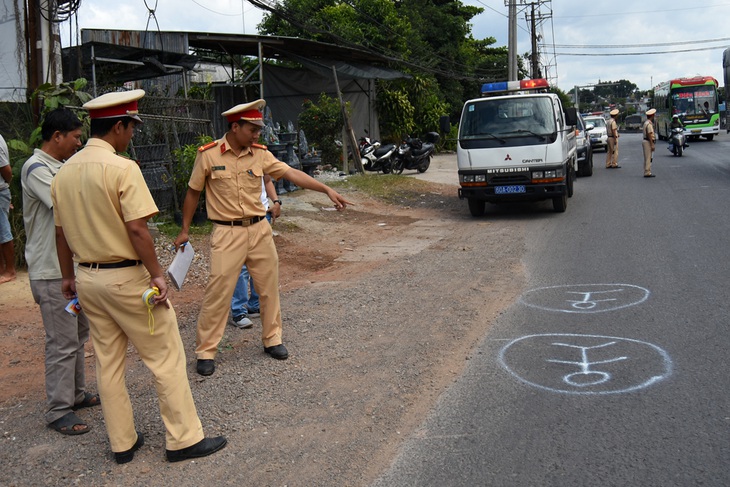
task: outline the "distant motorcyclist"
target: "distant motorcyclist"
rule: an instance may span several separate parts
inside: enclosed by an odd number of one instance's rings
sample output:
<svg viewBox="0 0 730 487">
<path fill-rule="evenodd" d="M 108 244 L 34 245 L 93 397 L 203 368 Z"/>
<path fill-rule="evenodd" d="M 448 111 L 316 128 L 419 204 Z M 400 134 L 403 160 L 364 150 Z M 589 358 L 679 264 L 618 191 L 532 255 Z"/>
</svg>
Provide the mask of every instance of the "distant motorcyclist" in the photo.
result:
<svg viewBox="0 0 730 487">
<path fill-rule="evenodd" d="M 680 119 L 678 114 L 674 114 L 672 120 L 670 124 L 670 133 L 676 128 L 680 128 L 684 129 L 684 126 Z M 670 142 L 669 149 L 671 150 L 672 145 L 671 142 L 671 136 L 670 138 Z M 688 144 L 685 142 L 683 146 L 684 148 L 688 147 Z"/>
<path fill-rule="evenodd" d="M 679 128 L 685 129 L 684 128 L 684 126 L 679 118 L 679 114 L 674 114 L 672 120 L 670 124 L 670 129 Z"/>
</svg>

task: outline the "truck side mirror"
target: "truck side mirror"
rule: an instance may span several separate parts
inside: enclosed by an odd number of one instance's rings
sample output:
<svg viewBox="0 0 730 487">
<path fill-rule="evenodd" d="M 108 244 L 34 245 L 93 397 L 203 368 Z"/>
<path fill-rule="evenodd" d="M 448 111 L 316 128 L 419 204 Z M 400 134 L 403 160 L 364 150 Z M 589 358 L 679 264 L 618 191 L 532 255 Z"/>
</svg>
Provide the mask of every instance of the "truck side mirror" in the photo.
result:
<svg viewBox="0 0 730 487">
<path fill-rule="evenodd" d="M 574 126 L 577 125 L 577 111 L 575 107 L 564 108 L 565 117 L 566 121 L 566 125 L 570 126 Z"/>
<path fill-rule="evenodd" d="M 439 118 L 439 124 L 440 130 L 441 132 L 446 134 L 450 133 L 451 128 L 450 119 L 448 115 L 444 115 Z"/>
</svg>

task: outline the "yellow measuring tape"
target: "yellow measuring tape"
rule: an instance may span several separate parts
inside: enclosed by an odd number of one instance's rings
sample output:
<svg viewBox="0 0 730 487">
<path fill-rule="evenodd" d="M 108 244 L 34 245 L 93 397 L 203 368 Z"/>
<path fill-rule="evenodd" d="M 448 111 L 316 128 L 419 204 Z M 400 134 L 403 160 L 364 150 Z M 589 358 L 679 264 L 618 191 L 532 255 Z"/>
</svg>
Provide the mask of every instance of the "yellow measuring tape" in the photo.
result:
<svg viewBox="0 0 730 487">
<path fill-rule="evenodd" d="M 148 327 L 150 332 L 150 336 L 154 334 L 154 316 L 152 310 L 155 305 L 154 297 L 160 295 L 159 288 L 154 287 L 149 289 L 148 289 L 143 293 L 142 298 L 143 301 L 147 307 L 148 311 Z"/>
</svg>

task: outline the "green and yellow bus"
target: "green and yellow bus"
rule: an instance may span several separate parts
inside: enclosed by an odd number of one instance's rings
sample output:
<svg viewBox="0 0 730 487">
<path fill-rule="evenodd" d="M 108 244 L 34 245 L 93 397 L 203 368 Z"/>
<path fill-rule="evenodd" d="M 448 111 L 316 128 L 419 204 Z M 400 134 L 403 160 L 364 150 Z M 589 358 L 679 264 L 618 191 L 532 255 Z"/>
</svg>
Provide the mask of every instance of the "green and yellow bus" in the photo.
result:
<svg viewBox="0 0 730 487">
<path fill-rule="evenodd" d="M 718 81 L 712 76 L 700 76 L 691 78 L 680 78 L 660 83 L 654 90 L 653 108 L 657 110 L 655 118 L 658 138 L 668 140 L 670 131 L 669 127 L 674 114 L 678 115 L 685 128 L 685 135 L 696 140 L 700 135 L 711 141 L 720 132 L 720 121 L 718 91 Z"/>
</svg>

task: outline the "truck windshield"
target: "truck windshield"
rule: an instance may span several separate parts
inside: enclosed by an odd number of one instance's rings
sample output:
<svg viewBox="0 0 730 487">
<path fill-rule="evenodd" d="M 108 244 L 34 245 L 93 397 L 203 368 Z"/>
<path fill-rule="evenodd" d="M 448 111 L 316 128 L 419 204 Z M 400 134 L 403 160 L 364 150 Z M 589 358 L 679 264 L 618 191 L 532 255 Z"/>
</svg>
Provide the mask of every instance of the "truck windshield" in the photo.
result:
<svg viewBox="0 0 730 487">
<path fill-rule="evenodd" d="M 516 137 L 543 137 L 556 133 L 556 125 L 551 100 L 547 97 L 533 97 L 525 96 L 506 99 L 489 99 L 475 101 L 466 105 L 460 128 L 459 138 L 471 140 L 494 137 L 498 137 L 504 139 Z"/>
</svg>

